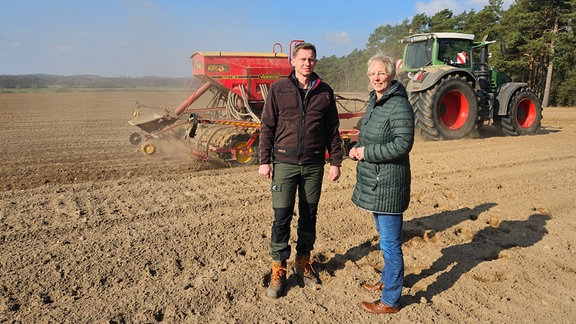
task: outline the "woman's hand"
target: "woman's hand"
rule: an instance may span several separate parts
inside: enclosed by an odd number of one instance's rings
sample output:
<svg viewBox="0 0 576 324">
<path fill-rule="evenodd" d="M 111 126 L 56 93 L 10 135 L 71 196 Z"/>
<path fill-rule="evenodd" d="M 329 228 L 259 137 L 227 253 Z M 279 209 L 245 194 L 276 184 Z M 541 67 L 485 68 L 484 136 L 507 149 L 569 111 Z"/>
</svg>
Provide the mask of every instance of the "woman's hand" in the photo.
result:
<svg viewBox="0 0 576 324">
<path fill-rule="evenodd" d="M 353 160 L 364 160 L 364 147 L 353 147 L 349 152 L 349 157 Z"/>
</svg>

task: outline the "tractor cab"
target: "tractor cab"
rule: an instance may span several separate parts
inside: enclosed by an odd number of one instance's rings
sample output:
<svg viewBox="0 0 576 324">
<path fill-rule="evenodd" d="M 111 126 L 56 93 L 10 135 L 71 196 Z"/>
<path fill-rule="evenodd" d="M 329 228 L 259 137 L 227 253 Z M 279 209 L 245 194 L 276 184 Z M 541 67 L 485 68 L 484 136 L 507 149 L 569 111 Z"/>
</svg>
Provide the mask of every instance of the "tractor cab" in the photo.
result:
<svg viewBox="0 0 576 324">
<path fill-rule="evenodd" d="M 471 68 L 472 65 L 471 54 L 473 46 L 474 35 L 470 34 L 452 33 L 428 33 L 424 34 L 417 34 L 405 37 L 400 41 L 407 44 L 404 51 L 403 68 L 405 70 L 414 72 L 423 67 L 431 65 L 435 66 L 442 65 L 451 65 L 463 68 Z"/>
</svg>

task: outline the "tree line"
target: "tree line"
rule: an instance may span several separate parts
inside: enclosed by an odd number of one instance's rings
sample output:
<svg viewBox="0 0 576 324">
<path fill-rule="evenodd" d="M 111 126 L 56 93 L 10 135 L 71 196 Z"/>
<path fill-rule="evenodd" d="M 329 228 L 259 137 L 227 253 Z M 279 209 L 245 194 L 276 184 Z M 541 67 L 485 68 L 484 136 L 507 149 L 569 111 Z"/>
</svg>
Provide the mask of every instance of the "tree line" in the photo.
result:
<svg viewBox="0 0 576 324">
<path fill-rule="evenodd" d="M 368 85 L 366 74 L 368 58 L 378 51 L 382 51 L 395 58 L 401 58 L 403 54 L 402 38 L 411 34 L 430 32 L 454 32 L 474 34 L 479 41 L 486 36 L 496 42 L 490 45 L 491 57 L 488 65 L 507 74 L 516 82 L 526 82 L 541 98 L 544 106 L 576 106 L 576 37 L 574 27 L 576 20 L 576 0 L 516 0 L 507 10 L 503 10 L 503 0 L 489 0 L 489 4 L 479 11 L 471 10 L 456 14 L 449 9 L 444 9 L 431 16 L 419 14 L 394 25 L 387 24 L 378 27 L 371 33 L 364 49 L 357 49 L 342 57 L 331 56 L 320 58 L 316 70 L 337 92 L 366 92 Z M 56 87 L 71 88 L 187 88 L 190 84 L 190 78 L 143 77 L 139 78 L 120 77 L 116 78 L 93 76 L 72 76 L 66 77 L 50 75 L 0 75 L 0 89 L 31 89 Z"/>
<path fill-rule="evenodd" d="M 474 34 L 478 41 L 487 35 L 489 39 L 497 42 L 490 45 L 491 58 L 488 65 L 507 74 L 516 82 L 525 82 L 540 96 L 544 106 L 576 106 L 576 38 L 574 27 L 576 20 L 576 0 L 517 0 L 506 10 L 502 9 L 503 0 L 490 0 L 488 5 L 478 12 L 471 10 L 456 14 L 449 9 L 444 9 L 431 16 L 420 14 L 394 25 L 387 24 L 376 28 L 369 38 L 365 49 L 357 49 L 343 57 L 321 57 L 316 70 L 337 92 L 355 92 L 367 90 L 368 82 L 366 75 L 368 58 L 378 51 L 382 51 L 395 58 L 401 58 L 403 54 L 403 44 L 399 43 L 402 38 L 411 34 L 430 32 L 453 32 Z"/>
<path fill-rule="evenodd" d="M 61 88 L 70 89 L 92 89 L 96 88 L 101 89 L 146 88 L 154 89 L 163 88 L 172 88 L 185 89 L 189 87 L 190 83 L 190 78 L 174 78 L 150 76 L 144 77 L 106 77 L 90 75 L 61 76 L 57 75 L 36 74 L 28 75 L 0 75 L 0 89 L 5 89 L 9 91 L 15 89 L 24 90 L 50 88 L 57 89 Z"/>
</svg>

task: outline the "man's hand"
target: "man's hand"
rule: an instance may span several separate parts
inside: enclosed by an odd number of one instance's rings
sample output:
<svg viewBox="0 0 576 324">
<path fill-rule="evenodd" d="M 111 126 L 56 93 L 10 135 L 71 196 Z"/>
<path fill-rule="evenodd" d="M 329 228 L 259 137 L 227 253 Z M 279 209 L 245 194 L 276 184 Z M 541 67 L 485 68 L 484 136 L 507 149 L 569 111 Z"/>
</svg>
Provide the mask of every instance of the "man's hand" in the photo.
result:
<svg viewBox="0 0 576 324">
<path fill-rule="evenodd" d="M 258 173 L 265 179 L 270 179 L 272 176 L 272 169 L 270 164 L 263 164 L 259 166 Z"/>
<path fill-rule="evenodd" d="M 329 176 L 331 181 L 335 181 L 339 179 L 341 173 L 340 172 L 340 167 L 338 166 L 330 166 L 329 172 Z"/>
</svg>

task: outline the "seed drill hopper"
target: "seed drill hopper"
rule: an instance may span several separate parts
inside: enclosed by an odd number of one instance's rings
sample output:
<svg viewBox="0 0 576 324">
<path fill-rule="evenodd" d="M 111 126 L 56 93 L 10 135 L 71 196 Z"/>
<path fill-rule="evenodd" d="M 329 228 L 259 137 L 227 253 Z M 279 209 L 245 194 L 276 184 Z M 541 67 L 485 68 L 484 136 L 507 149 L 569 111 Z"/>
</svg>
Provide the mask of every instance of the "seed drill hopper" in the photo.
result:
<svg viewBox="0 0 576 324">
<path fill-rule="evenodd" d="M 288 77 L 292 70 L 289 60 L 293 47 L 303 41 L 295 40 L 290 43 L 289 54 L 283 53 L 280 43 L 273 44 L 272 52 L 196 52 L 191 57 L 193 65 L 193 90 L 184 102 L 172 111 L 164 109 L 147 107 L 139 104 L 133 112 L 129 124 L 137 127 L 141 130 L 130 135 L 130 143 L 139 146 L 144 153 L 150 155 L 156 152 L 156 141 L 168 138 L 175 138 L 184 142 L 186 148 L 192 155 L 201 160 L 215 158 L 233 165 L 254 164 L 258 159 L 258 142 L 260 126 L 260 116 L 271 84 L 279 79 Z M 359 117 L 363 115 L 364 104 L 362 100 L 337 96 L 338 105 L 345 110 L 339 115 L 341 119 Z M 358 133 L 357 129 L 341 130 L 341 136 L 346 147 L 357 139 Z M 201 102 L 202 107 L 194 107 L 196 102 Z M 205 101 L 206 95 L 211 97 Z"/>
</svg>

